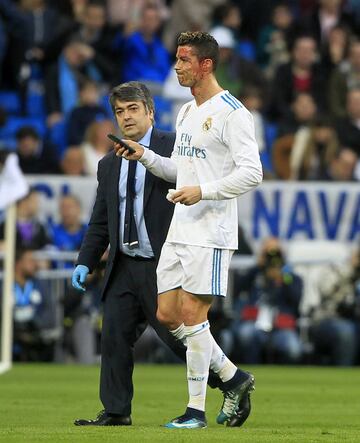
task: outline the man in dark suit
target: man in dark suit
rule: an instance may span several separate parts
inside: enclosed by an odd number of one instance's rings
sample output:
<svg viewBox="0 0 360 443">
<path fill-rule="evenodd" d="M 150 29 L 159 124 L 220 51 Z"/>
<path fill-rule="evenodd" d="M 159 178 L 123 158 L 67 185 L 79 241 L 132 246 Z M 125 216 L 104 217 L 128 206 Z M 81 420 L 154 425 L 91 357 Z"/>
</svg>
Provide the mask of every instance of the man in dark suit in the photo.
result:
<svg viewBox="0 0 360 443">
<path fill-rule="evenodd" d="M 96 199 L 86 235 L 81 247 L 72 282 L 76 289 L 85 291 L 84 285 L 87 274 L 95 269 L 110 242 L 110 247 L 103 285 L 104 312 L 101 345 L 100 397 L 104 409 L 95 420 L 80 419 L 75 421 L 75 425 L 131 425 L 131 402 L 133 394 L 132 374 L 134 365 L 132 352 L 134 344 L 144 330 L 147 322 L 153 327 L 159 336 L 181 359 L 185 361 L 185 347 L 180 341 L 176 341 L 168 331 L 156 318 L 157 301 L 156 268 L 162 246 L 166 237 L 174 207 L 165 197 L 171 184 L 152 175 L 137 161 L 132 162 L 116 156 L 114 151 L 104 157 L 98 164 L 98 186 Z M 138 82 L 129 82 L 115 87 L 110 96 L 110 103 L 123 137 L 139 142 L 163 156 L 170 157 L 176 134 L 163 132 L 153 128 L 154 106 L 150 93 L 144 85 Z M 233 419 L 233 426 L 240 426 L 250 413 L 250 405 L 246 403 Z M 211 387 L 221 387 L 221 380 L 212 373 L 209 383 Z"/>
<path fill-rule="evenodd" d="M 100 161 L 98 167 L 98 186 L 96 199 L 86 235 L 82 244 L 73 278 L 73 286 L 80 290 L 87 274 L 95 269 L 110 242 L 110 247 L 103 285 L 104 316 L 101 343 L 101 358 L 100 395 L 105 411 L 95 420 L 76 420 L 75 425 L 131 425 L 131 412 L 133 359 L 132 352 L 134 344 L 143 331 L 146 323 L 150 323 L 165 342 L 170 344 L 171 337 L 156 319 L 156 263 L 170 223 L 173 207 L 165 198 L 169 184 L 147 172 L 136 164 L 136 172 L 130 170 L 130 163 L 111 152 Z M 123 135 L 147 145 L 162 155 L 170 156 L 173 146 L 175 137 L 173 133 L 166 133 L 153 128 L 154 110 L 153 101 L 147 89 L 141 83 L 131 82 L 114 88 L 110 97 L 110 102 Z M 171 346 L 178 355 L 183 358 L 184 352 L 180 343 L 172 341 Z M 132 228 L 130 233 L 138 238 L 129 240 L 125 225 Z M 133 218 L 127 214 L 132 206 Z M 130 175 L 134 180 L 131 184 Z"/>
</svg>

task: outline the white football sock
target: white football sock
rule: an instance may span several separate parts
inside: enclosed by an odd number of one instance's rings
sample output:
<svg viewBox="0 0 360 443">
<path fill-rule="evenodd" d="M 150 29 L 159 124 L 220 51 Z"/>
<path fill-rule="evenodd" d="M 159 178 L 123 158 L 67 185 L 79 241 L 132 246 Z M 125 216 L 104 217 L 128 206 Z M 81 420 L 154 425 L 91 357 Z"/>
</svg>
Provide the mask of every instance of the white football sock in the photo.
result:
<svg viewBox="0 0 360 443">
<path fill-rule="evenodd" d="M 230 361 L 216 342 L 210 332 L 212 340 L 212 352 L 210 364 L 210 369 L 217 373 L 222 381 L 225 382 L 233 378 L 238 368 Z"/>
<path fill-rule="evenodd" d="M 206 390 L 207 386 L 208 375 L 213 343 L 208 321 L 192 326 L 185 326 L 185 330 L 187 343 L 187 350 L 186 354 L 187 360 L 187 371 L 189 398 L 188 407 L 199 410 L 205 411 Z"/>
<path fill-rule="evenodd" d="M 169 332 L 178 340 L 181 341 L 186 347 L 186 343 L 185 326 L 183 322 L 179 327 L 174 330 L 170 330 Z"/>
</svg>

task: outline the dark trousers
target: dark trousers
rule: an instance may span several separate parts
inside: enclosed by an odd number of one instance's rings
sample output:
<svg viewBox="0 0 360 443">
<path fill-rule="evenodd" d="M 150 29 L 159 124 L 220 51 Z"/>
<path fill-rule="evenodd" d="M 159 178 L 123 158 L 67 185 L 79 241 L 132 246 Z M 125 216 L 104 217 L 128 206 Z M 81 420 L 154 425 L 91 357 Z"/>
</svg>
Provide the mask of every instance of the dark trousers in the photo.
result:
<svg viewBox="0 0 360 443">
<path fill-rule="evenodd" d="M 101 364 L 100 387 L 100 399 L 107 413 L 126 415 L 131 415 L 131 403 L 133 395 L 133 388 L 132 377 L 134 364 L 133 357 L 133 351 L 134 345 L 148 323 L 152 326 L 158 335 L 182 361 L 186 361 L 186 349 L 182 343 L 174 338 L 164 326 L 160 324 L 156 318 L 157 302 L 156 267 L 156 262 L 148 260 L 138 260 L 124 255 L 120 255 L 113 269 L 104 298 L 104 309 L 101 342 Z M 209 385 L 214 388 L 221 387 L 221 381 L 216 375 L 211 373 L 209 377 Z"/>
</svg>

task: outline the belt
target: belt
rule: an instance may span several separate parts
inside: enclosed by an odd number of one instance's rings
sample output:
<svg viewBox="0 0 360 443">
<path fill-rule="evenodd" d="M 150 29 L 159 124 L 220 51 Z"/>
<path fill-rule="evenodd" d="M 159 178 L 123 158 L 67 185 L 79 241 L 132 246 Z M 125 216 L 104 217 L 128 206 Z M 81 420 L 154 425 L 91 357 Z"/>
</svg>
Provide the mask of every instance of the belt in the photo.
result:
<svg viewBox="0 0 360 443">
<path fill-rule="evenodd" d="M 155 257 L 145 257 L 137 255 L 133 256 L 128 255 L 123 253 L 121 253 L 121 256 L 127 259 L 130 259 L 135 261 L 146 262 L 153 262 L 155 261 Z"/>
</svg>

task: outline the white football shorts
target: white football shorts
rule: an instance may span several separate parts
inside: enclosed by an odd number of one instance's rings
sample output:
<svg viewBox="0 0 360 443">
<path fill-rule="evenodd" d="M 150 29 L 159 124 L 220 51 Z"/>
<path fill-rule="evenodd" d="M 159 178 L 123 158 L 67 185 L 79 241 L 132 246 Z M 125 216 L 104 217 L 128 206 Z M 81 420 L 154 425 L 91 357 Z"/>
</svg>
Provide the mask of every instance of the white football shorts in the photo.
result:
<svg viewBox="0 0 360 443">
<path fill-rule="evenodd" d="M 216 249 L 209 247 L 205 247 L 165 242 L 162 249 L 157 269 L 157 282 L 159 294 L 179 287 L 192 294 L 203 295 L 226 296 L 228 280 L 228 273 L 230 261 L 234 251 L 225 249 Z"/>
</svg>

